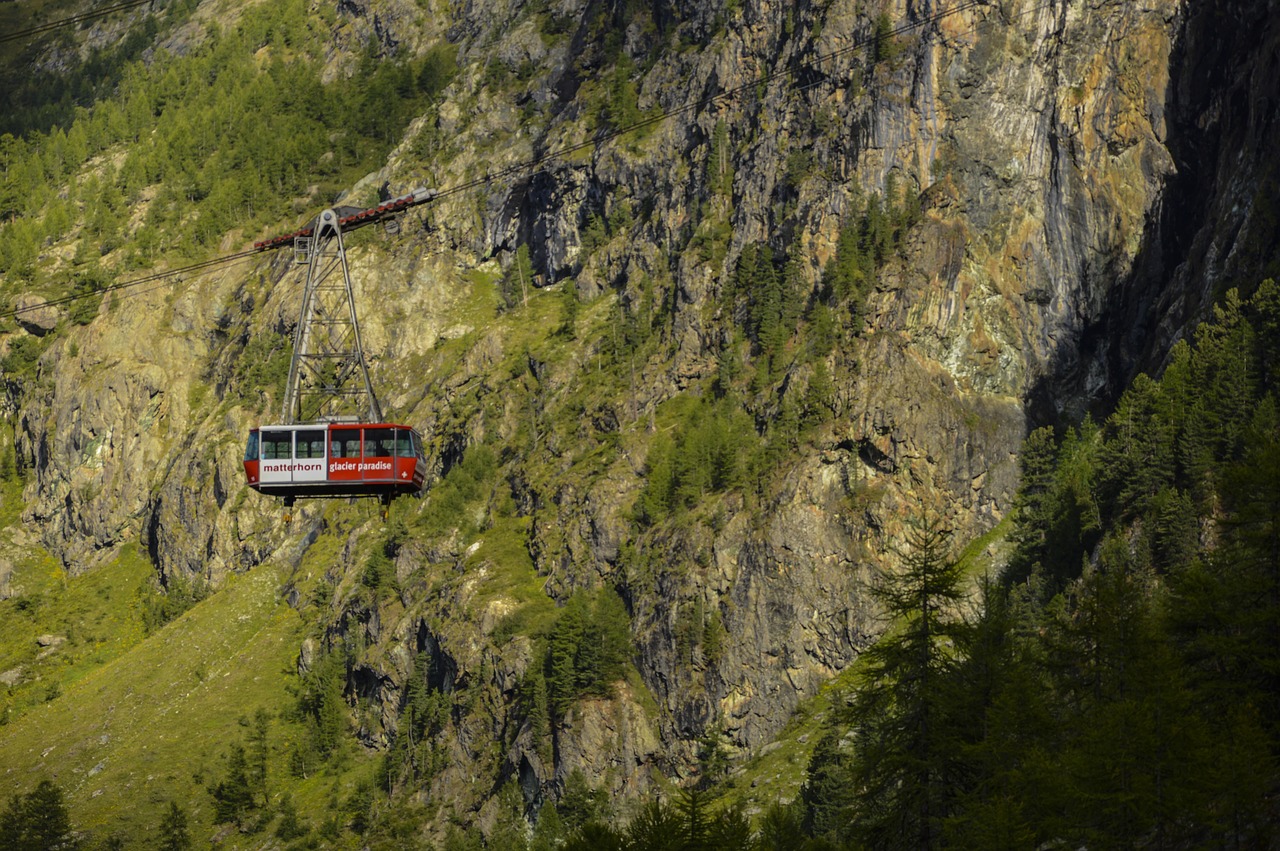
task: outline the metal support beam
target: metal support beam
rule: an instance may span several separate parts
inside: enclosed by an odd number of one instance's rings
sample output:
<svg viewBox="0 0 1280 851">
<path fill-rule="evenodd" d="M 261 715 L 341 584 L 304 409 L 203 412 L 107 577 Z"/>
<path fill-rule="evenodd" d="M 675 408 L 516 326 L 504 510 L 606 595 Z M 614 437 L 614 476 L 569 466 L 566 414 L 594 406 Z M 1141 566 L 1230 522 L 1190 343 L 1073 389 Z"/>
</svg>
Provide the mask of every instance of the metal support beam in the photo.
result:
<svg viewBox="0 0 1280 851">
<path fill-rule="evenodd" d="M 358 324 L 353 290 L 343 242 L 341 221 L 334 209 L 327 209 L 320 214 L 308 239 L 310 244 L 295 250 L 306 250 L 307 274 L 300 319 L 295 336 L 293 353 L 284 399 L 282 423 L 382 421 L 382 414 L 370 381 Z"/>
</svg>

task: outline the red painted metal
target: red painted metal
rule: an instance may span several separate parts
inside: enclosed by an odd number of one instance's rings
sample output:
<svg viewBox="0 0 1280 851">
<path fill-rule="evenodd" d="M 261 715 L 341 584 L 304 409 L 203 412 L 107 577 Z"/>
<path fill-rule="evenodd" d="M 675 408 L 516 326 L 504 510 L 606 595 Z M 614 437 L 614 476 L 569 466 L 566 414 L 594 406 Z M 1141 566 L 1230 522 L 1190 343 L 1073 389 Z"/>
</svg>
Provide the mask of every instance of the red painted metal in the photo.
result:
<svg viewBox="0 0 1280 851">
<path fill-rule="evenodd" d="M 314 497 L 350 497 L 373 496 L 388 499 L 421 491 L 425 481 L 426 463 L 420 435 L 407 425 L 391 423 L 269 425 L 251 429 L 244 457 L 244 468 L 248 485 L 264 494 L 291 499 Z"/>
</svg>

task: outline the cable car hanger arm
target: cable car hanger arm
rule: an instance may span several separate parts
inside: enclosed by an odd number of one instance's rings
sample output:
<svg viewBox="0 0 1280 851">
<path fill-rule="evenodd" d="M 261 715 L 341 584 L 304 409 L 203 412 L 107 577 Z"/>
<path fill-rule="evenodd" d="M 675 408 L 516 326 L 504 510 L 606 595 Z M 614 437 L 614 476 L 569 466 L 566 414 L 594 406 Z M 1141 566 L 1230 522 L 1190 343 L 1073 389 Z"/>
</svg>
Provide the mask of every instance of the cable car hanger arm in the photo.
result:
<svg viewBox="0 0 1280 851">
<path fill-rule="evenodd" d="M 343 231 L 348 231 L 384 220 L 412 207 L 427 203 L 435 199 L 439 194 L 437 190 L 430 188 L 418 188 L 406 194 L 366 209 L 353 211 L 340 217 L 337 222 Z M 260 252 L 292 246 L 296 238 L 313 236 L 317 224 L 314 219 L 307 227 L 288 233 L 254 243 L 253 251 Z"/>
</svg>

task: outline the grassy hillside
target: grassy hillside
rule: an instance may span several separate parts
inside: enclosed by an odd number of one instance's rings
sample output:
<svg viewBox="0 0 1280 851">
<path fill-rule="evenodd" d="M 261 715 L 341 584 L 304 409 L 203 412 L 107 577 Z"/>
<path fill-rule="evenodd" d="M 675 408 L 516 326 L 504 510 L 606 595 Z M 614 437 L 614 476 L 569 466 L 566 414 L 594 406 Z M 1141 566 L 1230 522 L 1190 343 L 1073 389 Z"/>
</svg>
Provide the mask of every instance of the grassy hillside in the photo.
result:
<svg viewBox="0 0 1280 851">
<path fill-rule="evenodd" d="M 969 227 L 947 210 L 974 201 L 948 176 L 927 199 L 912 174 L 845 179 L 852 139 L 880 120 L 857 103 L 900 102 L 910 55 L 881 39 L 852 75 L 846 110 L 771 109 L 767 80 L 737 90 L 748 112 L 689 117 L 468 195 L 447 193 L 389 234 L 369 227 L 352 246 L 387 416 L 421 427 L 436 476 L 425 496 L 396 501 L 384 526 L 371 507 L 309 500 L 290 529 L 241 480 L 235 443 L 281 388 L 296 309 L 286 253 L 262 256 L 242 287 L 228 275 L 217 303 L 197 304 L 199 289 L 179 282 L 156 335 L 186 339 L 192 385 L 156 378 L 134 408 L 58 391 L 85 385 L 70 368 L 126 315 L 99 287 L 233 251 L 342 199 L 370 202 L 379 183 L 456 187 L 515 158 L 636 120 L 676 86 L 743 21 L 740 6 L 700 28 L 662 25 L 636 4 L 585 3 L 579 22 L 536 2 L 500 11 L 422 1 L 325 4 L 179 1 L 140 19 L 124 43 L 68 32 L 64 66 L 33 44 L 0 81 L 15 105 L 0 128 L 0 299 L 71 296 L 54 328 L 0 318 L 0 374 L 8 402 L 0 454 L 0 556 L 13 568 L 0 609 L 0 778 L 17 794 L 52 779 L 90 847 L 149 847 L 172 804 L 184 812 L 197 848 L 428 847 L 525 851 L 535 817 L 534 848 L 594 849 L 648 797 L 665 797 L 666 841 L 714 799 L 725 833 L 692 844 L 747 850 L 754 819 L 777 827 L 773 851 L 808 833 L 810 848 L 931 845 L 888 821 L 963 845 L 1140 842 L 1166 828 L 1196 843 L 1233 817 L 1253 841 L 1276 789 L 1274 762 L 1228 754 L 1231 730 L 1272 752 L 1277 708 L 1273 657 L 1227 732 L 1216 739 L 1188 703 L 1237 695 L 1199 668 L 1220 663 L 1209 604 L 1195 624 L 1169 624 L 1164 608 L 1204 587 L 1242 612 L 1219 541 L 1241 536 L 1233 521 L 1275 525 L 1243 496 L 1250 463 L 1275 479 L 1276 402 L 1274 345 L 1250 364 L 1183 357 L 1185 387 L 1140 385 L 1121 418 L 1055 442 L 1043 431 L 1023 455 L 1028 487 L 1012 512 L 1019 332 L 993 340 L 980 321 L 968 335 L 942 313 L 971 313 Z M 964 588 L 993 561 L 1012 560 L 1004 621 L 956 618 L 957 598 L 942 593 L 940 631 L 905 612 L 884 641 L 850 665 L 890 620 L 878 615 L 896 537 L 930 495 L 972 502 L 968 524 L 1004 522 L 961 552 Z M 125 435 L 156 428 L 181 444 L 127 489 L 140 503 L 103 521 L 100 483 L 124 468 Z M 1157 800 L 1176 744 L 1194 767 L 1248 771 L 1239 795 L 1195 798 L 1194 825 L 1168 817 L 1201 789 Z M 820 22 L 844 44 L 871 18 L 798 5 L 781 32 L 812 40 L 781 55 L 820 49 Z M 36 540 L 113 541 L 115 558 L 73 578 Z M 945 720 L 922 758 L 903 713 L 924 703 Z M 930 814 L 861 791 L 909 789 L 921 775 Z M 1017 309 L 1036 310 L 1017 278 L 982 280 Z M 991 378 L 1012 437 L 997 439 L 995 406 L 966 407 Z M 1108 786 L 1107 759 L 1123 751 L 1135 783 Z M 23 475 L 43 519 L 49 530 L 23 528 Z M 734 85 L 739 41 L 704 85 Z M 1151 713 L 1192 720 L 1144 739 Z M 127 375 L 137 363 L 113 351 L 95 369 Z M 1240 330 L 1218 353 L 1248 350 L 1254 338 Z M 1182 641 L 1183 667 L 1152 650 Z M 779 100 L 824 99 L 818 82 Z M 20 73 L 36 56 L 53 76 Z M 675 150 L 674 180 L 655 176 Z M 1149 631 L 1128 642 L 1126 617 Z M 209 597 L 185 575 L 219 584 Z M 911 692 L 927 678 L 946 693 Z M 881 375 L 862 364 L 880 350 Z M 1062 811 L 1089 827 L 1072 834 Z"/>
<path fill-rule="evenodd" d="M 288 758 L 303 729 L 293 716 L 298 649 L 307 627 L 299 613 L 280 599 L 281 571 L 270 563 L 233 578 L 217 593 L 148 637 L 143 635 L 138 598 L 149 586 L 151 567 L 128 548 L 112 565 L 70 580 L 44 558 L 24 564 L 14 578 L 24 592 L 0 605 L 6 627 L 3 648 L 5 667 L 19 660 L 36 680 L 11 690 L 8 722 L 0 728 L 0 763 L 8 789 L 23 793 L 48 777 L 64 789 L 74 824 L 97 842 L 116 836 L 134 848 L 153 835 L 170 800 L 186 809 L 194 836 L 215 835 L 213 787 L 226 776 L 232 746 L 248 741 L 256 714 L 265 710 L 268 750 L 266 793 L 272 807 L 260 808 L 254 818 L 270 824 L 285 793 L 306 813 L 330 813 L 332 796 L 345 798 L 354 782 L 374 767 L 368 760 L 345 758 L 332 772 L 306 780 L 290 774 Z M 30 660 L 33 629 L 59 630 L 69 635 L 66 644 L 45 660 Z M 233 829 L 222 847 L 241 847 Z"/>
</svg>

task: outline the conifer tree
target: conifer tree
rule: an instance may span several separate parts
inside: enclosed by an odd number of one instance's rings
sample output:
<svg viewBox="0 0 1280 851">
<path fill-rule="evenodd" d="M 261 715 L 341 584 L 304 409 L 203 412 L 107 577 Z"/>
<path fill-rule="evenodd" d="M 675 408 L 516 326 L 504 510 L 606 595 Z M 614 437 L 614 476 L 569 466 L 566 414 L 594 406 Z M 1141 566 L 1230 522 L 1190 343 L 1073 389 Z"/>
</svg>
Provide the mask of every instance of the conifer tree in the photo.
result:
<svg viewBox="0 0 1280 851">
<path fill-rule="evenodd" d="M 626 836 L 628 844 L 634 848 L 652 849 L 652 851 L 681 851 L 685 846 L 685 827 L 679 813 L 673 808 L 655 800 L 646 803 L 627 826 Z"/>
<path fill-rule="evenodd" d="M 0 847 L 10 851 L 69 851 L 78 847 L 71 825 L 70 818 L 61 789 L 48 779 L 40 781 L 34 790 L 24 795 L 13 794 L 8 806 L 0 816 Z"/>
<path fill-rule="evenodd" d="M 951 807 L 959 747 L 948 717 L 947 691 L 956 665 L 954 646 L 960 626 L 954 609 L 962 594 L 960 568 L 949 552 L 950 531 L 931 515 L 916 523 L 907 535 L 908 547 L 899 572 L 882 574 L 871 590 L 892 625 L 891 631 L 865 654 L 868 662 L 864 679 L 850 711 L 855 737 L 853 830 L 867 847 L 927 849 L 941 845 L 941 825 Z"/>
<path fill-rule="evenodd" d="M 185 810 L 175 801 L 171 801 L 159 827 L 158 844 L 160 851 L 188 851 L 191 847 L 191 839 L 188 827 L 188 819 Z"/>
<path fill-rule="evenodd" d="M 887 11 L 881 13 L 876 17 L 873 47 L 873 62 L 878 63 L 885 61 L 891 61 L 897 56 L 901 49 L 897 44 L 894 35 L 893 23 Z"/>
<path fill-rule="evenodd" d="M 957 670 L 953 681 L 961 687 L 957 712 L 962 741 L 962 772 L 957 779 L 955 804 L 944 824 L 944 834 L 951 847 L 1011 851 L 1038 846 L 1043 809 L 1053 810 L 1058 802 L 1058 771 L 1048 755 L 1058 733 L 1045 679 L 1033 651 L 1018 639 L 1005 594 L 1002 589 L 989 589 L 983 594 L 988 603 L 980 620 L 970 628 L 964 644 L 968 656 Z"/>
<path fill-rule="evenodd" d="M 844 842 L 852 834 L 851 823 L 854 791 L 852 755 L 844 748 L 845 719 L 840 718 L 823 735 L 816 744 L 807 767 L 805 780 L 798 799 L 802 810 L 804 832 L 811 836 L 828 838 L 837 842 Z"/>
<path fill-rule="evenodd" d="M 241 744 L 234 745 L 228 758 L 227 772 L 224 778 L 212 788 L 215 806 L 215 818 L 219 823 L 231 822 L 240 823 L 245 816 L 254 806 L 254 801 L 245 749 Z"/>
<path fill-rule="evenodd" d="M 565 851 L 623 851 L 628 848 L 624 834 L 602 822 L 588 822 L 573 833 L 564 845 Z"/>
<path fill-rule="evenodd" d="M 529 844 L 530 851 L 556 851 L 564 845 L 566 839 L 564 825 L 554 804 L 547 802 L 540 809 L 534 831 Z"/>
<path fill-rule="evenodd" d="M 863 275 L 861 249 L 859 242 L 859 225 L 853 221 L 842 226 L 838 236 L 835 253 L 824 269 L 823 286 L 829 297 L 841 302 L 860 293 L 862 288 Z"/>
<path fill-rule="evenodd" d="M 562 316 L 561 323 L 557 330 L 557 335 L 569 340 L 576 340 L 577 332 L 576 327 L 580 305 L 575 287 L 570 283 L 565 285 L 561 296 L 562 310 Z"/>
<path fill-rule="evenodd" d="M 1176 438 L 1176 426 L 1160 384 L 1141 373 L 1131 383 L 1107 421 L 1104 441 L 1099 454 L 1100 483 L 1099 488 L 1114 507 L 1117 521 L 1145 515 L 1155 495 L 1173 482 Z"/>
<path fill-rule="evenodd" d="M 711 845 L 710 836 L 713 817 L 710 811 L 707 792 L 696 787 L 683 789 L 677 801 L 676 809 L 682 822 L 683 843 L 682 848 L 688 851 L 710 851 Z"/>
<path fill-rule="evenodd" d="M 300 822 L 297 810 L 290 795 L 286 793 L 281 800 L 278 808 L 280 819 L 275 831 L 277 838 L 288 841 L 302 837 L 310 830 Z"/>
<path fill-rule="evenodd" d="M 741 851 L 752 848 L 755 837 L 750 818 L 746 814 L 743 807 L 739 802 L 722 808 L 715 812 L 708 830 L 706 847 L 712 851 Z"/>
<path fill-rule="evenodd" d="M 787 804 L 774 800 L 764 811 L 760 817 L 756 845 L 759 851 L 801 851 L 808 841 L 804 829 L 801 809 L 796 802 Z"/>
<path fill-rule="evenodd" d="M 249 747 L 247 755 L 246 775 L 252 792 L 262 796 L 263 802 L 267 802 L 267 766 L 269 753 L 268 732 L 269 717 L 267 711 L 260 707 L 255 713 L 249 735 Z"/>
<path fill-rule="evenodd" d="M 586 626 L 585 602 L 581 596 L 575 595 L 569 601 L 557 620 L 549 641 L 546 682 L 549 704 L 554 718 L 558 722 L 563 720 L 578 693 L 577 654 Z"/>
<path fill-rule="evenodd" d="M 575 767 L 565 780 L 558 808 L 565 827 L 571 831 L 576 831 L 588 824 L 606 822 L 611 815 L 608 798 L 604 790 L 591 786 L 581 769 Z"/>
<path fill-rule="evenodd" d="M 524 818 L 524 802 L 519 786 L 515 780 L 511 778 L 499 791 L 497 797 L 497 816 L 493 827 L 488 838 L 487 847 L 493 851 L 528 851 L 528 825 Z"/>
<path fill-rule="evenodd" d="M 1203 734 L 1189 693 L 1165 638 L 1158 615 L 1159 582 L 1144 560 L 1145 552 L 1112 534 L 1100 546 L 1096 564 L 1071 586 L 1065 602 L 1048 622 L 1045 637 L 1064 733 L 1056 754 L 1064 784 L 1060 823 L 1050 826 L 1051 833 L 1072 836 L 1091 845 L 1106 841 L 1131 848 L 1153 834 L 1176 846 L 1196 781 L 1203 773 L 1199 746 Z"/>
<path fill-rule="evenodd" d="M 539 666 L 530 666 L 522 685 L 522 696 L 526 710 L 526 718 L 540 755 L 544 761 L 549 763 L 552 757 L 551 746 L 551 723 L 548 694 L 545 676 Z"/>
</svg>

